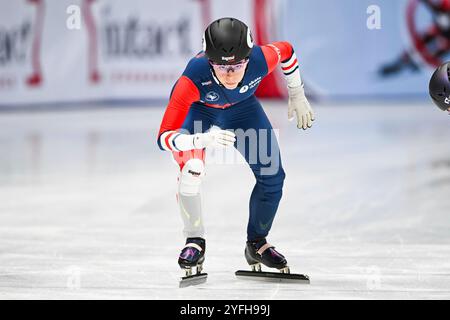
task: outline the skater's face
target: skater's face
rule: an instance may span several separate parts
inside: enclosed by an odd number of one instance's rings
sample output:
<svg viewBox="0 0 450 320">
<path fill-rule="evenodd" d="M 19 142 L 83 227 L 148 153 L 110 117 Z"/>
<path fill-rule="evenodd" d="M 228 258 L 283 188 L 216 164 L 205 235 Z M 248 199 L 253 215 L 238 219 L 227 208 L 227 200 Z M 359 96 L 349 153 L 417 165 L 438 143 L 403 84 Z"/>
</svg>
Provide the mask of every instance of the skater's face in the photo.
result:
<svg viewBox="0 0 450 320">
<path fill-rule="evenodd" d="M 235 89 L 242 79 L 243 79 L 248 62 L 248 59 L 244 59 L 236 64 L 230 65 L 219 65 L 211 63 L 211 64 L 218 79 L 227 89 Z"/>
</svg>

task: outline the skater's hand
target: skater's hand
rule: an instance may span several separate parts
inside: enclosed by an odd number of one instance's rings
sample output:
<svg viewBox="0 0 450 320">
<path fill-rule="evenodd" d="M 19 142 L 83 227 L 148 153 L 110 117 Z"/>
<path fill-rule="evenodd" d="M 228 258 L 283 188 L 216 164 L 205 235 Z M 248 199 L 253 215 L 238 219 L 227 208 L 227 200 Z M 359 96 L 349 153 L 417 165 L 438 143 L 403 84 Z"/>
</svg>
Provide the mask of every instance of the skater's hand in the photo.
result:
<svg viewBox="0 0 450 320">
<path fill-rule="evenodd" d="M 294 119 L 294 111 L 297 116 L 297 127 L 300 129 L 304 129 L 311 128 L 312 123 L 315 119 L 314 113 L 305 95 L 303 87 L 299 86 L 299 87 L 292 88 L 288 87 L 289 98 L 288 107 L 288 120 L 291 121 Z"/>
<path fill-rule="evenodd" d="M 235 135 L 233 132 L 225 130 L 214 130 L 204 133 L 199 133 L 194 135 L 194 145 L 196 149 L 202 149 L 207 147 L 222 146 L 226 147 L 233 146 L 236 139 Z"/>
</svg>

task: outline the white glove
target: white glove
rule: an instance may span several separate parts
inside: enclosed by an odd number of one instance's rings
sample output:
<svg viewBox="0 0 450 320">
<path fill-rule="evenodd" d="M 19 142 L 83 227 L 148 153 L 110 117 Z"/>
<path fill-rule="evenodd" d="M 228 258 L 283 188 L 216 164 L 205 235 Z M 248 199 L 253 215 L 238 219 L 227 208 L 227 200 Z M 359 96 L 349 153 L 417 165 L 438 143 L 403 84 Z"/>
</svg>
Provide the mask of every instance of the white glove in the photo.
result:
<svg viewBox="0 0 450 320">
<path fill-rule="evenodd" d="M 208 147 L 223 146 L 227 147 L 229 146 L 233 146 L 235 141 L 236 141 L 236 137 L 234 133 L 230 131 L 224 130 L 214 130 L 204 133 L 199 133 L 194 135 L 193 142 L 195 149 L 202 149 Z"/>
<path fill-rule="evenodd" d="M 305 130 L 311 127 L 312 123 L 315 119 L 314 113 L 305 95 L 303 87 L 299 86 L 300 87 L 288 87 L 289 98 L 288 105 L 288 118 L 291 122 L 294 118 L 294 111 L 297 115 L 297 126 L 300 130 L 302 128 Z"/>
</svg>

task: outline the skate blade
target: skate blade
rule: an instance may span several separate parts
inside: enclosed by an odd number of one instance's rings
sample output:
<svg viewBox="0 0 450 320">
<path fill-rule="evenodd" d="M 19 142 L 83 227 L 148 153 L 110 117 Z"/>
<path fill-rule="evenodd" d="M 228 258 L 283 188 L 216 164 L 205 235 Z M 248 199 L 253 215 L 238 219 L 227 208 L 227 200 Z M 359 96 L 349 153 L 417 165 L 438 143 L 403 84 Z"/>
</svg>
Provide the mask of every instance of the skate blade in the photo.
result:
<svg viewBox="0 0 450 320">
<path fill-rule="evenodd" d="M 183 288 L 187 287 L 201 284 L 206 282 L 207 278 L 207 274 L 205 273 L 199 273 L 201 274 L 197 274 L 189 276 L 182 277 L 179 283 L 179 288 Z"/>
<path fill-rule="evenodd" d="M 287 283 L 293 283 L 310 284 L 310 280 L 307 275 L 287 273 L 275 272 L 259 272 L 243 270 L 239 270 L 235 272 L 236 277 L 243 279 L 257 280 L 262 281 L 280 282 Z"/>
</svg>

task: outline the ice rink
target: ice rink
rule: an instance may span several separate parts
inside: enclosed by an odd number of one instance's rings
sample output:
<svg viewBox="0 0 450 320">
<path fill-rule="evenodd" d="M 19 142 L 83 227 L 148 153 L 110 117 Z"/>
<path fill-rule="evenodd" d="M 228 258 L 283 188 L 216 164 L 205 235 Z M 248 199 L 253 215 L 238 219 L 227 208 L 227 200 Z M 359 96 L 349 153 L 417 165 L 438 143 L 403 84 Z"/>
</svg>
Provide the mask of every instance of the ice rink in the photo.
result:
<svg viewBox="0 0 450 320">
<path fill-rule="evenodd" d="M 279 129 L 283 163 L 287 175 L 283 196 L 275 222 L 268 240 L 286 256 L 292 271 L 310 275 L 311 284 L 278 284 L 236 279 L 234 273 L 238 269 L 248 269 L 243 255 L 248 214 L 248 201 L 254 182 L 251 172 L 245 164 L 224 165 L 209 163 L 203 187 L 203 198 L 207 239 L 205 270 L 209 275 L 207 283 L 194 287 L 178 289 L 178 281 L 182 273 L 177 264 L 177 257 L 184 243 L 182 224 L 175 197 L 177 169 L 169 153 L 160 151 L 156 144 L 156 136 L 164 108 L 97 108 L 93 110 L 76 110 L 33 112 L 0 112 L 0 299 L 383 299 L 450 299 L 450 117 L 428 104 L 380 105 L 376 103 L 365 106 L 355 103 L 347 105 L 314 104 L 317 118 L 312 129 L 303 132 L 287 121 L 287 103 L 265 101 L 263 105 L 274 127 Z"/>
</svg>

